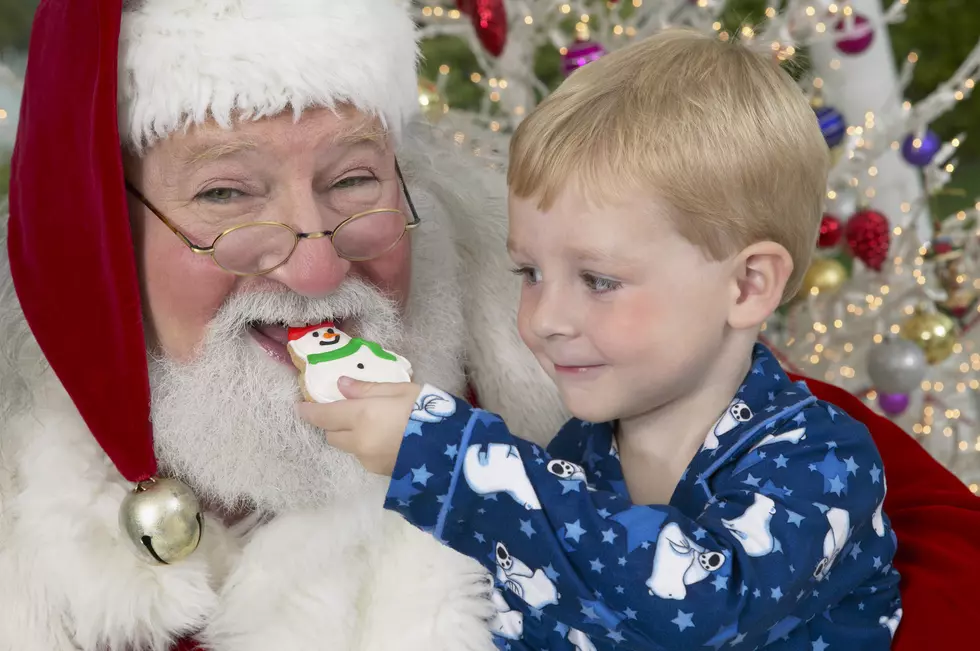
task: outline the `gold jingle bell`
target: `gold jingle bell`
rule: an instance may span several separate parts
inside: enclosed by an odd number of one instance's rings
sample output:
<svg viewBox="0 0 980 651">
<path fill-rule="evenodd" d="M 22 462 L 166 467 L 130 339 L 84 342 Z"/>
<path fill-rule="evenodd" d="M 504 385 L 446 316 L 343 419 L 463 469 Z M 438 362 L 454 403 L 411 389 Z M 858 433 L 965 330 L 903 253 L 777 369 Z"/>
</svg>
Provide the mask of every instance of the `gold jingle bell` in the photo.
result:
<svg viewBox="0 0 980 651">
<path fill-rule="evenodd" d="M 812 261 L 803 278 L 800 289 L 797 294 L 797 298 L 804 299 L 810 295 L 827 294 L 832 294 L 841 288 L 848 278 L 847 270 L 838 260 L 830 258 L 816 258 Z"/>
<path fill-rule="evenodd" d="M 436 85 L 427 79 L 419 78 L 417 87 L 419 104 L 422 113 L 430 124 L 436 124 L 449 109 L 448 105 L 441 96 Z"/>
<path fill-rule="evenodd" d="M 138 483 L 135 489 L 125 497 L 120 507 L 119 517 L 120 525 L 132 542 L 138 556 L 149 562 L 164 564 L 171 564 L 183 560 L 196 550 L 202 537 L 204 524 L 198 500 L 190 488 L 180 481 L 168 478 L 153 478 Z"/>
<path fill-rule="evenodd" d="M 914 314 L 901 325 L 901 337 L 917 344 L 923 351 L 929 364 L 937 364 L 948 358 L 952 353 L 957 342 L 955 331 L 955 322 L 945 314 L 920 310 L 916 310 Z"/>
</svg>

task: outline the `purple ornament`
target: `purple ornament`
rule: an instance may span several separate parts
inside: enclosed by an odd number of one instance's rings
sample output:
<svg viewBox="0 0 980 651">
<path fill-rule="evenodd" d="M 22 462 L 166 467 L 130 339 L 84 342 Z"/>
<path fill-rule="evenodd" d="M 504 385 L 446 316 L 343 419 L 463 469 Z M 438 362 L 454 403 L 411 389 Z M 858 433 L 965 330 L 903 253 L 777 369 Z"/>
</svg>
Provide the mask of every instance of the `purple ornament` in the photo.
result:
<svg viewBox="0 0 980 651">
<path fill-rule="evenodd" d="M 923 133 L 919 134 L 909 134 L 903 142 L 901 150 L 903 156 L 908 163 L 917 167 L 924 167 L 932 162 L 933 159 L 941 147 L 942 143 L 940 137 L 936 133 L 931 130 L 927 130 Z"/>
<path fill-rule="evenodd" d="M 898 416 L 906 411 L 910 402 L 910 398 L 908 394 L 897 393 L 897 394 L 880 393 L 878 397 L 878 403 L 883 412 L 890 416 Z"/>
<path fill-rule="evenodd" d="M 827 106 L 821 106 L 814 109 L 822 133 L 829 148 L 833 148 L 840 144 L 845 138 L 847 125 L 843 114 L 835 108 Z"/>
<path fill-rule="evenodd" d="M 562 72 L 566 78 L 576 70 L 600 58 L 606 54 L 606 50 L 601 44 L 588 40 L 578 40 L 568 46 L 566 52 L 562 58 Z"/>
</svg>

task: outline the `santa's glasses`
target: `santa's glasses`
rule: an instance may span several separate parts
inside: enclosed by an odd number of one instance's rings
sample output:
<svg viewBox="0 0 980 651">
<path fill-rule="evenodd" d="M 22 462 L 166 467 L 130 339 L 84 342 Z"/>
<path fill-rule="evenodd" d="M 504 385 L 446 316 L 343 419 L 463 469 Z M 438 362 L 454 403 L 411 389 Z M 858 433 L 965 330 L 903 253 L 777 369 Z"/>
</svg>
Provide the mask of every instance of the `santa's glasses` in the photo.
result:
<svg viewBox="0 0 980 651">
<path fill-rule="evenodd" d="M 126 180 L 126 189 L 158 218 L 194 253 L 210 256 L 217 265 L 228 272 L 242 276 L 252 276 L 266 274 L 284 265 L 292 255 L 300 240 L 329 239 L 340 257 L 353 262 L 366 261 L 380 257 L 395 247 L 409 230 L 416 228 L 421 223 L 399 167 L 396 161 L 395 166 L 401 188 L 411 212 L 410 222 L 401 210 L 386 208 L 369 210 L 350 216 L 333 229 L 303 233 L 282 222 L 261 221 L 239 224 L 221 232 L 209 246 L 202 246 L 195 243 Z"/>
</svg>

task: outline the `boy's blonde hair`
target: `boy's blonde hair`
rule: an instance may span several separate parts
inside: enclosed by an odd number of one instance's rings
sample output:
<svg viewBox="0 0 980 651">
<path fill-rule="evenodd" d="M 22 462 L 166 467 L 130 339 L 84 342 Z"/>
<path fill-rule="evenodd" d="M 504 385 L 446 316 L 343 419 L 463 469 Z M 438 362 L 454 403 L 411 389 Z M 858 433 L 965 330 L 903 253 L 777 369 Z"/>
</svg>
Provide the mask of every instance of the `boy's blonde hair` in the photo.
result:
<svg viewBox="0 0 980 651">
<path fill-rule="evenodd" d="M 738 44 L 687 30 L 669 30 L 609 54 L 577 71 L 523 121 L 511 140 L 508 185 L 517 198 L 538 197 L 540 209 L 547 210 L 565 188 L 573 187 L 589 199 L 612 201 L 640 193 L 664 198 L 675 209 L 676 227 L 685 238 L 701 247 L 714 259 L 723 259 L 758 241 L 773 241 L 787 248 L 795 264 L 783 296 L 784 301 L 796 294 L 815 247 L 826 189 L 829 154 L 813 111 L 795 82 L 771 60 Z"/>
</svg>

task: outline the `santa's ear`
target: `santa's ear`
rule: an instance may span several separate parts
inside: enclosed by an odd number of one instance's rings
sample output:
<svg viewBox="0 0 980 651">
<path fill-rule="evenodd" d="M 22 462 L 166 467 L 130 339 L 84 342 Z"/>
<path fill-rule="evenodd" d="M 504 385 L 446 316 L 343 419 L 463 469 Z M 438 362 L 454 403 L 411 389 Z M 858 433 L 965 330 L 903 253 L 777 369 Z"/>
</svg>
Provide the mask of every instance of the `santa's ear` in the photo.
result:
<svg viewBox="0 0 980 651">
<path fill-rule="evenodd" d="M 734 258 L 732 285 L 732 304 L 729 313 L 728 323 L 733 329 L 740 330 L 759 328 L 775 311 L 782 302 L 785 289 L 794 267 L 793 259 L 785 247 L 774 242 L 765 241 L 753 244 L 747 247 Z"/>
</svg>

